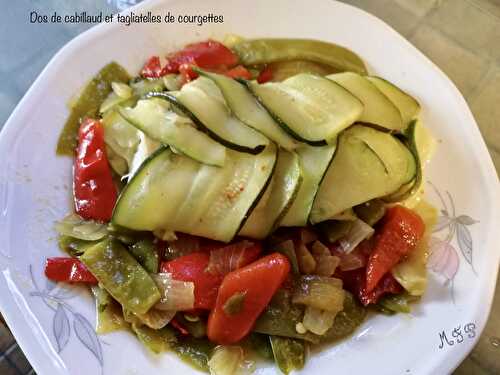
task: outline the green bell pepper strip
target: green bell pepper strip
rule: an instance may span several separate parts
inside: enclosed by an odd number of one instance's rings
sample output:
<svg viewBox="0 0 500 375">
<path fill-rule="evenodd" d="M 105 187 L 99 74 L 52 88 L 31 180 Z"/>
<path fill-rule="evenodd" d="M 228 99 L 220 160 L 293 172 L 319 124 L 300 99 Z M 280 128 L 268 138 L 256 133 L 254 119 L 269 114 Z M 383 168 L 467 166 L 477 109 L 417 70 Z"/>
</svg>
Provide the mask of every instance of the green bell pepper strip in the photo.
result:
<svg viewBox="0 0 500 375">
<path fill-rule="evenodd" d="M 343 237 L 347 235 L 354 221 L 344 220 L 327 220 L 317 224 L 317 227 L 324 238 L 330 243 L 335 243 Z"/>
<path fill-rule="evenodd" d="M 157 273 L 159 265 L 159 257 L 158 252 L 154 243 L 152 239 L 143 239 L 130 246 L 129 249 L 130 252 L 139 263 L 145 268 L 147 272 L 152 273 Z"/>
<path fill-rule="evenodd" d="M 285 80 L 288 78 L 301 73 L 307 73 L 321 76 L 325 76 L 340 71 L 336 68 L 315 62 L 304 60 L 290 60 L 288 61 L 280 61 L 269 64 L 266 68 L 272 75 L 271 80 L 274 82 L 280 82 Z"/>
<path fill-rule="evenodd" d="M 323 64 L 334 68 L 341 71 L 352 71 L 361 74 L 367 74 L 367 70 L 361 58 L 353 52 L 348 49 L 338 45 L 322 41 L 303 39 L 256 39 L 252 40 L 245 40 L 232 47 L 233 51 L 238 54 L 241 63 L 248 66 L 267 64 L 279 61 L 300 60 L 307 60 Z"/>
<path fill-rule="evenodd" d="M 99 241 L 88 241 L 79 239 L 64 235 L 60 235 L 58 238 L 58 245 L 61 250 L 67 253 L 71 256 L 78 256 L 84 253 L 86 249 L 96 244 Z"/>
<path fill-rule="evenodd" d="M 136 231 L 126 228 L 120 226 L 112 223 L 108 223 L 107 230 L 110 236 L 115 238 L 124 244 L 128 246 L 132 245 L 139 241 L 144 240 L 153 240 L 154 238 L 151 232 L 141 231 Z"/>
<path fill-rule="evenodd" d="M 356 329 L 364 320 L 368 310 L 358 302 L 356 298 L 350 292 L 345 292 L 344 309 L 336 315 L 333 325 L 323 336 L 319 336 L 321 342 L 330 342 L 338 340 L 348 336 L 353 333 Z"/>
<path fill-rule="evenodd" d="M 100 106 L 112 90 L 111 85 L 112 82 L 128 82 L 131 78 L 124 68 L 115 62 L 111 62 L 102 68 L 92 80 L 85 86 L 78 99 L 75 103 L 71 105 L 71 112 L 59 137 L 56 152 L 59 155 L 74 156 L 77 143 L 78 130 L 80 125 L 80 121 L 87 117 L 96 118 L 99 113 Z"/>
<path fill-rule="evenodd" d="M 288 289 L 280 289 L 275 294 L 270 303 L 257 320 L 253 329 L 254 332 L 269 335 L 273 335 L 301 339 L 315 343 L 319 343 L 319 336 L 308 332 L 304 334 L 298 333 L 296 329 L 296 324 L 302 322 L 304 311 L 304 306 L 291 303 L 292 292 Z"/>
<path fill-rule="evenodd" d="M 245 338 L 242 344 L 245 350 L 249 350 L 255 353 L 262 358 L 266 360 L 271 360 L 274 358 L 271 346 L 270 340 L 270 336 L 263 334 L 252 332 Z"/>
<path fill-rule="evenodd" d="M 296 275 L 300 274 L 299 267 L 294 244 L 292 240 L 288 240 L 283 242 L 282 242 L 277 245 L 273 248 L 273 250 L 281 253 L 287 257 L 290 263 L 291 267 L 292 273 Z"/>
<path fill-rule="evenodd" d="M 330 342 L 350 335 L 363 321 L 367 313 L 367 309 L 360 304 L 349 292 L 345 292 L 344 309 L 336 315 L 333 325 L 325 334 L 321 336 L 308 332 L 303 334 L 297 332 L 296 325 L 302 321 L 304 310 L 303 306 L 291 303 L 291 291 L 286 289 L 280 289 L 275 295 L 266 309 L 259 318 L 254 327 L 254 332 L 275 336 L 279 336 L 300 339 L 313 343 L 326 342 Z"/>
<path fill-rule="evenodd" d="M 174 346 L 177 340 L 174 332 L 172 328 L 168 326 L 158 330 L 153 329 L 143 325 L 132 324 L 132 329 L 136 335 L 139 340 L 143 343 L 146 348 L 154 353 L 158 354 L 169 350 L 173 346 Z"/>
<path fill-rule="evenodd" d="M 199 339 L 189 336 L 179 336 L 177 343 L 173 345 L 173 349 L 181 359 L 193 367 L 202 371 L 209 372 L 208 362 L 213 350 L 216 345 L 205 338 L 203 339 Z"/>
<path fill-rule="evenodd" d="M 384 215 L 386 210 L 385 203 L 380 199 L 374 199 L 354 207 L 354 211 L 358 217 L 360 219 L 366 223 L 371 226 L 375 225 Z"/>
<path fill-rule="evenodd" d="M 411 304 L 419 300 L 421 298 L 418 296 L 414 296 L 404 293 L 405 294 L 393 295 L 389 295 L 385 296 L 378 301 L 377 306 L 381 308 L 383 312 L 394 313 L 411 313 Z"/>
<path fill-rule="evenodd" d="M 288 375 L 290 371 L 302 369 L 305 362 L 305 343 L 301 340 L 276 336 L 270 336 L 270 340 L 275 362 L 284 374 Z"/>
<path fill-rule="evenodd" d="M 96 300 L 96 333 L 100 334 L 104 334 L 118 330 L 127 329 L 130 325 L 123 319 L 122 309 L 119 303 L 116 302 L 106 291 L 106 290 L 97 285 L 91 288 Z"/>
<path fill-rule="evenodd" d="M 106 239 L 87 249 L 80 259 L 94 275 L 105 289 L 125 308 L 137 314 L 144 314 L 154 305 L 160 300 L 160 293 L 154 281 L 145 270 L 126 249 L 123 245 L 116 240 L 110 239 Z"/>
</svg>

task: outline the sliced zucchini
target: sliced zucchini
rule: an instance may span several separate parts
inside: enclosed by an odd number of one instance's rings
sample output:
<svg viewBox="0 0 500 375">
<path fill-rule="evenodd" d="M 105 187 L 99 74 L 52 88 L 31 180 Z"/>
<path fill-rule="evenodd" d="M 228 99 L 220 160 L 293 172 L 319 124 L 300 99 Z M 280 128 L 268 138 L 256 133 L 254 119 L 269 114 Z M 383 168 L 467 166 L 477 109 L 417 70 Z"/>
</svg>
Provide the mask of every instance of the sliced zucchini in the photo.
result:
<svg viewBox="0 0 500 375">
<path fill-rule="evenodd" d="M 401 130 L 405 128 L 407 124 L 404 124 L 400 113 L 397 107 L 372 83 L 367 78 L 352 72 L 346 72 L 329 75 L 325 77 L 337 83 L 349 91 L 358 98 L 364 105 L 364 109 L 359 121 L 376 125 L 391 130 Z"/>
<path fill-rule="evenodd" d="M 125 160 L 129 169 L 131 168 L 133 159 L 141 139 L 140 138 L 140 133 L 134 126 L 129 123 L 115 111 L 113 110 L 108 112 L 102 117 L 102 122 L 104 130 L 104 140 L 107 146 L 111 148 L 116 154 Z"/>
<path fill-rule="evenodd" d="M 271 142 L 261 153 L 255 156 L 233 151 L 228 152 L 228 157 L 233 163 L 232 168 L 226 168 L 226 164 L 222 169 L 226 169 L 227 177 L 222 187 L 214 197 L 205 213 L 201 217 L 193 228 L 186 232 L 192 234 L 227 242 L 231 241 L 238 232 L 257 204 L 271 179 L 277 159 L 277 147 Z"/>
<path fill-rule="evenodd" d="M 338 133 L 356 121 L 361 115 L 363 111 L 363 104 L 345 89 L 326 78 L 304 73 L 290 78 L 282 82 L 265 83 L 260 85 L 255 82 L 247 82 L 248 87 L 281 126 L 296 139 L 317 146 L 334 142 Z"/>
<path fill-rule="evenodd" d="M 354 208 L 348 208 L 339 213 L 335 215 L 331 218 L 332 220 L 343 221 L 353 221 L 357 219 L 358 218 L 355 213 L 353 209 Z"/>
<path fill-rule="evenodd" d="M 296 198 L 280 224 L 282 226 L 303 226 L 307 225 L 310 212 L 313 202 L 321 181 L 326 171 L 332 160 L 335 149 L 335 145 L 330 145 L 319 147 L 314 147 L 305 145 L 295 150 L 299 156 L 299 160 L 302 172 L 303 180 Z"/>
<path fill-rule="evenodd" d="M 418 116 L 420 109 L 420 105 L 417 100 L 390 82 L 382 78 L 374 76 L 365 77 L 376 86 L 382 93 L 388 97 L 391 101 L 400 111 L 404 126 L 408 126 L 410 122 Z"/>
<path fill-rule="evenodd" d="M 369 134 L 372 133 L 364 128 L 363 131 L 358 131 L 358 135 L 368 147 L 382 162 L 386 170 L 387 174 L 399 177 L 403 185 L 412 182 L 418 173 L 416 160 L 412 154 L 411 150 L 395 137 L 390 138 L 386 137 L 378 136 L 378 133 Z M 400 150 L 399 156 L 403 156 L 407 157 L 398 161 L 396 151 L 397 149 L 396 144 Z M 394 148 L 391 148 L 387 141 L 391 139 L 391 140 L 395 141 Z"/>
<path fill-rule="evenodd" d="M 150 230 L 172 228 L 172 221 L 178 208 L 186 197 L 194 177 L 201 164 L 190 158 L 180 155 L 174 154 L 170 149 L 163 146 L 155 152 L 146 160 L 142 164 L 122 192 L 115 206 L 112 220 L 113 224 L 136 230 Z"/>
<path fill-rule="evenodd" d="M 134 106 L 141 97 L 147 93 L 152 92 L 162 92 L 165 88 L 163 80 L 159 79 L 143 79 L 131 83 L 130 86 L 132 93 L 131 97 L 122 97 L 118 95 L 113 91 L 111 92 L 101 105 L 99 111 L 100 113 L 104 114 L 110 110 L 116 109 L 119 106 L 126 107 L 130 107 Z"/>
<path fill-rule="evenodd" d="M 242 122 L 263 134 L 282 147 L 290 151 L 294 149 L 298 146 L 298 142 L 281 128 L 242 83 L 220 74 L 212 73 L 197 69 L 197 72 L 211 79 L 219 88 L 228 106 L 234 115 Z"/>
<path fill-rule="evenodd" d="M 269 139 L 262 134 L 249 127 L 232 115 L 226 104 L 225 100 L 218 87 L 209 79 L 205 77 L 199 77 L 199 78 L 183 86 L 181 90 L 175 93 L 171 93 L 166 96 L 175 97 L 174 103 L 180 103 L 185 107 L 180 110 L 188 110 L 191 114 L 191 118 L 197 118 L 196 124 L 206 130 L 210 136 L 219 142 L 228 147 L 238 151 L 256 154 L 260 152 L 269 143 Z"/>
<path fill-rule="evenodd" d="M 164 91 L 165 87 L 163 79 L 141 79 L 130 84 L 133 90 L 135 98 L 140 98 L 144 95 L 151 92 L 159 92 Z"/>
<path fill-rule="evenodd" d="M 395 202 L 402 201 L 409 198 L 417 192 L 420 188 L 422 184 L 422 178 L 423 174 L 422 167 L 422 163 L 420 159 L 419 150 L 417 146 L 417 140 L 418 122 L 415 120 L 410 123 L 410 124 L 406 132 L 405 142 L 408 148 L 411 152 L 414 158 L 416 167 L 416 173 L 414 174 L 414 178 L 405 184 L 399 189 L 394 193 L 383 198 L 387 202 Z"/>
<path fill-rule="evenodd" d="M 416 172 L 415 159 L 409 150 L 396 138 L 390 134 L 360 125 L 356 125 L 343 132 L 340 136 L 333 160 L 320 186 L 312 207 L 310 218 L 312 224 L 330 219 L 345 210 L 372 199 L 385 196 L 395 192 L 404 184 L 409 182 L 414 176 Z"/>
<path fill-rule="evenodd" d="M 223 166 L 226 154 L 226 148 L 201 131 L 197 130 L 192 122 L 189 118 L 179 115 L 174 112 L 169 110 L 169 103 L 160 99 L 152 98 L 153 99 L 139 100 L 134 108 L 119 108 L 119 113 L 129 122 L 150 137 L 164 144 L 172 146 L 184 154 L 200 162 L 211 165 Z"/>
<path fill-rule="evenodd" d="M 133 105 L 133 104 L 135 100 L 130 98 L 126 98 L 118 96 L 113 90 L 106 98 L 102 103 L 99 109 L 99 112 L 104 115 L 111 110 L 115 109 L 118 106 L 124 104 L 128 104 Z"/>
<path fill-rule="evenodd" d="M 241 62 L 245 65 L 251 65 L 268 64 L 275 61 L 302 60 L 306 60 L 316 62 L 327 65 L 339 70 L 355 71 L 362 74 L 366 74 L 366 68 L 361 58 L 350 50 L 336 44 L 316 40 L 300 39 L 264 39 L 244 40 L 235 44 L 232 48 L 239 56 Z"/>
<path fill-rule="evenodd" d="M 114 224 L 132 229 L 153 231 L 157 230 L 178 231 L 226 242 L 230 241 L 238 231 L 251 210 L 255 206 L 270 180 L 276 160 L 276 147 L 272 142 L 257 156 L 229 150 L 223 167 L 208 166 L 183 155 L 176 154 L 164 147 L 147 159 L 122 192 L 115 207 L 112 220 Z"/>
<path fill-rule="evenodd" d="M 166 74 L 166 75 L 162 77 L 163 82 L 165 87 L 168 91 L 178 91 L 182 87 L 181 83 L 181 79 L 180 75 L 176 74 Z"/>
<path fill-rule="evenodd" d="M 229 168 L 226 169 L 223 176 L 219 168 L 214 168 L 213 166 L 203 165 L 200 169 L 193 181 L 186 198 L 177 211 L 174 221 L 181 224 L 182 222 L 184 227 L 189 228 L 195 227 L 202 216 L 207 212 L 210 205 L 216 199 L 234 171 Z"/>
<path fill-rule="evenodd" d="M 280 149 L 278 153 L 276 168 L 271 181 L 265 192 L 240 231 L 238 235 L 259 239 L 264 239 L 278 226 L 281 219 L 285 215 L 287 210 L 292 204 L 295 199 L 300 187 L 302 180 L 299 158 L 296 153 Z"/>
<path fill-rule="evenodd" d="M 161 147 L 160 143 L 150 138 L 144 133 L 142 131 L 138 131 L 140 140 L 132 159 L 131 164 L 129 168 L 128 179 L 129 181 L 139 169 L 145 160 L 146 160 L 153 154 Z"/>
<path fill-rule="evenodd" d="M 128 163 L 127 162 L 124 158 L 120 156 L 111 148 L 110 148 L 107 144 L 105 148 L 106 150 L 106 154 L 108 161 L 109 165 L 112 169 L 120 178 L 128 173 L 129 167 Z"/>
</svg>

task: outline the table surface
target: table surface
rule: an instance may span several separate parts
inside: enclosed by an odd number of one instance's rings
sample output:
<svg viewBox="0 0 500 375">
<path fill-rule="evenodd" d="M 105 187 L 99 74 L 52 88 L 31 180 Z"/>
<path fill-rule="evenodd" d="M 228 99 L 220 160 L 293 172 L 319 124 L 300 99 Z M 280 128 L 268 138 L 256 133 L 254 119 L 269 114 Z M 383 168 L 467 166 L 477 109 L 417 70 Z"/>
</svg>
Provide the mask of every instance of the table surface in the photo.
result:
<svg viewBox="0 0 500 375">
<path fill-rule="evenodd" d="M 343 0 L 345 2 L 363 9 L 381 18 L 409 40 L 440 67 L 455 83 L 466 99 L 477 121 L 496 167 L 500 175 L 500 0 Z M 89 15 L 98 12 L 115 12 L 137 3 L 141 0 L 83 0 L 62 2 L 58 0 L 17 0 L 7 3 L 0 14 L 0 120 L 1 127 L 34 80 L 50 59 L 65 43 L 92 25 L 86 24 L 56 24 L 38 25 L 29 23 L 29 12 L 34 11 L 50 15 L 55 11 L 65 14 L 86 11 Z M 489 320 L 477 346 L 456 371 L 456 375 L 491 375 L 500 373 L 500 289 L 498 287 Z M 34 372 L 5 325 L 0 319 L 0 374 L 9 375 L 30 374 Z"/>
</svg>

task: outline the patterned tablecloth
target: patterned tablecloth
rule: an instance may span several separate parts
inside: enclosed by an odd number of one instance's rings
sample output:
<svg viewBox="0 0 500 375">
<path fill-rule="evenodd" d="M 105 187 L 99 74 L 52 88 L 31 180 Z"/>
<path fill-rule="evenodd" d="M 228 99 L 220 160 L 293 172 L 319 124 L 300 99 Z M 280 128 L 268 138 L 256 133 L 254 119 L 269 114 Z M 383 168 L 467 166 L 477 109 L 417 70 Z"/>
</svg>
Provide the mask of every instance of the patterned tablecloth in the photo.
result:
<svg viewBox="0 0 500 375">
<path fill-rule="evenodd" d="M 407 38 L 427 55 L 448 74 L 465 96 L 477 120 L 497 168 L 500 172 L 500 77 L 500 0 L 343 0 L 373 13 L 388 23 Z M 29 24 L 30 12 L 36 11 L 49 15 L 55 11 L 66 14 L 85 11 L 89 14 L 104 12 L 117 12 L 137 3 L 142 0 L 86 0 L 72 1 L 50 0 L 17 0 L 4 3 L 0 15 L 0 101 L 0 128 L 36 77 L 58 49 L 78 34 L 89 28 L 91 24 Z M 485 330 L 475 349 L 454 374 L 500 374 L 500 291 L 497 290 L 492 312 Z M 0 375 L 16 375 L 33 374 L 34 372 L 0 316 Z"/>
</svg>

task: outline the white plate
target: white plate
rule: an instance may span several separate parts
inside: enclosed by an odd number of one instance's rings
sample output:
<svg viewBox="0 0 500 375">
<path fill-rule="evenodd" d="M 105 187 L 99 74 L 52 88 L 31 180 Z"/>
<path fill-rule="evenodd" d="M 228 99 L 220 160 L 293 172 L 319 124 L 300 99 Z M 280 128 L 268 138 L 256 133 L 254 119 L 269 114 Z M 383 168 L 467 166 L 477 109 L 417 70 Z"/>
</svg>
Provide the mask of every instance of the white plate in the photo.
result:
<svg viewBox="0 0 500 375">
<path fill-rule="evenodd" d="M 194 371 L 170 354 L 153 357 L 128 333 L 115 333 L 99 337 L 93 333 L 94 309 L 90 296 L 81 289 L 56 286 L 46 281 L 43 275 L 44 260 L 48 256 L 59 255 L 52 224 L 70 209 L 70 183 L 71 160 L 54 156 L 56 141 L 68 113 L 66 104 L 79 88 L 107 62 L 115 60 L 136 73 L 148 55 L 165 53 L 192 41 L 234 33 L 249 37 L 273 36 L 321 39 L 345 45 L 360 54 L 368 64 L 370 71 L 394 82 L 418 98 L 422 105 L 423 120 L 441 142 L 429 169 L 427 187 L 427 197 L 443 210 L 439 231 L 435 233 L 433 264 L 427 295 L 410 316 L 375 317 L 366 321 L 353 337 L 309 357 L 303 372 L 308 374 L 376 372 L 386 374 L 443 374 L 452 371 L 473 347 L 485 324 L 491 304 L 499 261 L 498 234 L 500 214 L 498 180 L 492 163 L 474 120 L 462 96 L 443 73 L 404 39 L 380 20 L 360 10 L 331 0 L 301 1 L 215 1 L 152 1 L 132 9 L 135 13 L 144 12 L 183 14 L 223 14 L 225 23 L 200 26 L 135 24 L 129 27 L 116 24 L 100 25 L 76 38 L 55 56 L 17 107 L 1 133 L 0 150 L 0 308 L 19 343 L 38 374 L 151 374 L 156 373 L 183 374 Z M 273 366 L 257 370 L 263 374 L 276 373 Z"/>
</svg>

